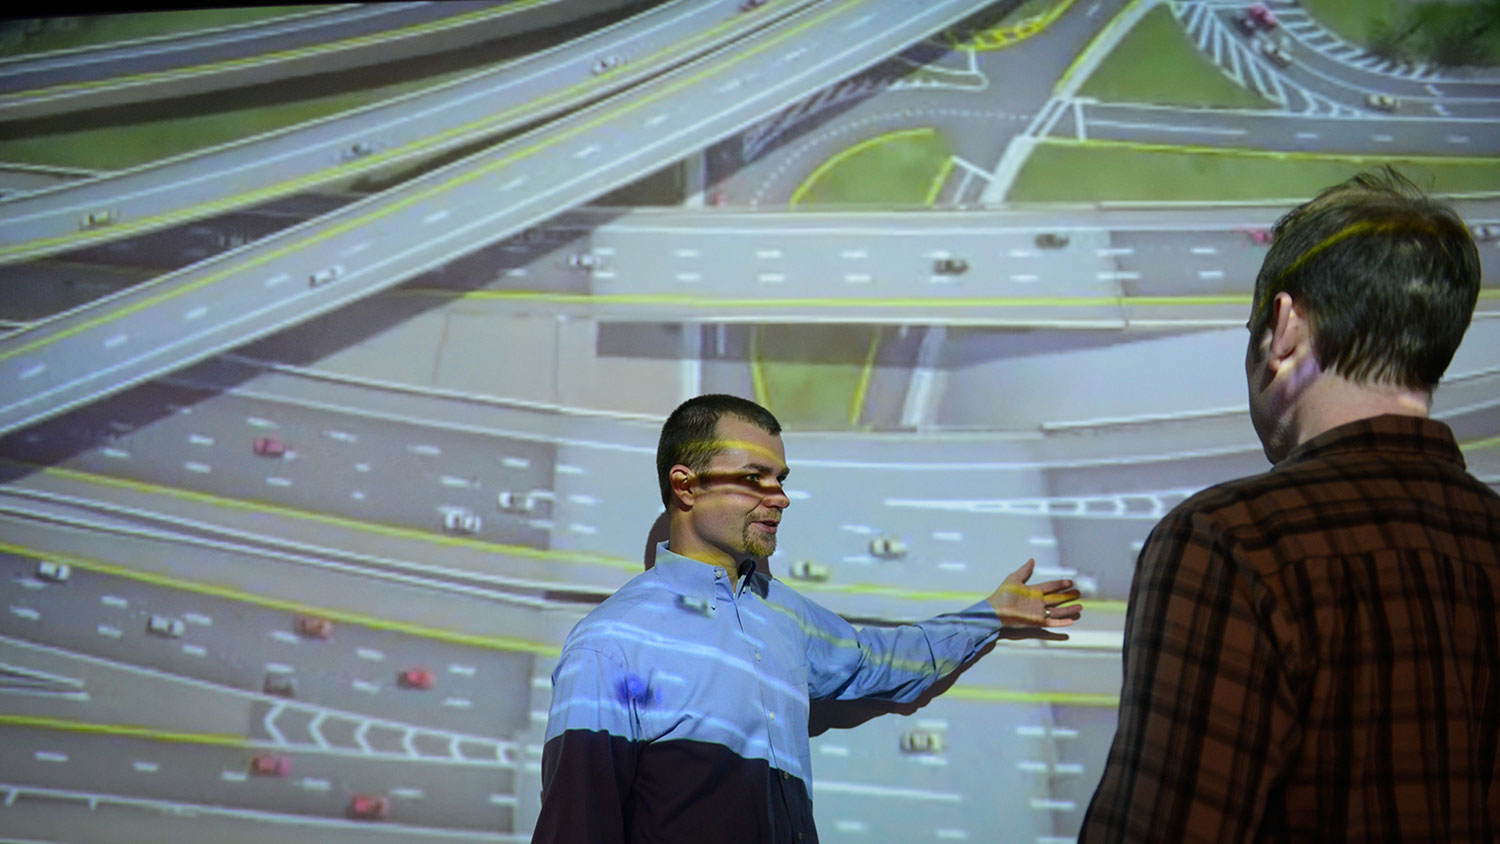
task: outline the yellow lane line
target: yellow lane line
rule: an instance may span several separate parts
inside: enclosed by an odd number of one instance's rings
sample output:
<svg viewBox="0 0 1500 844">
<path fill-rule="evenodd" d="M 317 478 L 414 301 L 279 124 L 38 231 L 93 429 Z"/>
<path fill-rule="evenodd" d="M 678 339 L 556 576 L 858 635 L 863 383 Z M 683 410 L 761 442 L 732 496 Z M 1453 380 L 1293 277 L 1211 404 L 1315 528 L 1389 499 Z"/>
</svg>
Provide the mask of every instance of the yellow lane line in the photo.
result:
<svg viewBox="0 0 1500 844">
<path fill-rule="evenodd" d="M 8 725 L 56 730 L 113 735 L 162 741 L 216 745 L 236 747 L 247 747 L 250 743 L 246 737 L 228 734 L 194 733 L 171 731 L 137 725 L 94 723 L 59 718 L 6 714 L 0 713 L 0 725 Z"/>
<path fill-rule="evenodd" d="M 922 128 L 899 130 L 869 138 L 838 152 L 820 164 L 798 187 L 793 193 L 788 204 L 793 210 L 801 202 L 803 198 L 824 175 L 842 162 L 867 149 L 893 141 L 913 137 L 936 135 L 935 128 Z"/>
<path fill-rule="evenodd" d="M 451 643 L 497 650 L 556 656 L 561 650 L 552 644 L 511 637 L 491 636 L 465 633 L 406 622 L 385 619 L 351 611 L 331 609 L 273 597 L 229 587 L 131 568 L 90 558 L 33 548 L 0 541 L 0 551 L 66 563 L 77 568 L 165 587 L 297 614 L 314 615 L 345 623 Z"/>
<path fill-rule="evenodd" d="M 1091 39 L 1084 49 L 1079 51 L 1055 84 L 1053 90 L 1054 94 L 1060 94 L 1081 65 L 1096 51 L 1102 49 L 1105 42 L 1114 37 L 1113 33 L 1124 19 L 1144 2 L 1155 5 L 1161 0 L 1131 0 Z"/>
<path fill-rule="evenodd" d="M 851 404 L 849 422 L 850 426 L 857 426 L 862 415 L 874 367 L 880 336 L 880 330 L 877 326 L 873 331 Z"/>
<path fill-rule="evenodd" d="M 183 68 L 142 73 L 106 79 L 64 84 L 0 95 L 0 104 L 12 101 L 27 101 L 67 92 L 126 85 L 148 84 L 180 78 L 188 78 L 242 68 L 312 57 L 462 26 L 492 18 L 500 18 L 556 0 L 517 0 L 503 6 L 476 10 L 463 14 L 413 25 L 395 30 L 368 34 L 347 39 Z"/>
<path fill-rule="evenodd" d="M 114 223 L 105 228 L 33 240 L 0 248 L 0 260 L 57 245 L 86 245 L 91 241 L 148 231 L 257 203 L 391 165 L 458 138 L 493 129 L 529 112 L 540 111 L 553 103 L 571 99 L 580 92 L 596 85 L 598 80 L 590 79 L 542 96 L 517 106 L 460 125 L 396 148 L 383 151 L 307 175 L 217 200 L 201 203 L 150 217 Z M 736 21 L 730 20 L 713 27 L 686 41 L 641 60 L 643 64 L 661 60 L 673 50 L 694 49 L 698 42 L 716 39 L 721 32 L 737 25 Z"/>
<path fill-rule="evenodd" d="M 283 256 L 333 238 L 480 179 L 598 127 L 622 115 L 639 110 L 695 84 L 702 79 L 719 74 L 860 4 L 865 0 L 846 0 L 836 6 L 797 25 L 762 43 L 735 53 L 721 62 L 678 80 L 653 93 L 629 99 L 617 107 L 482 166 L 475 167 L 444 181 L 378 207 L 360 216 L 329 227 L 296 243 L 289 243 L 237 265 L 224 268 L 142 300 L 0 353 L 0 362 L 133 314 L 266 264 Z"/>
<path fill-rule="evenodd" d="M 1021 42 L 1041 33 L 1061 16 L 1076 0 L 1062 0 L 1058 4 L 1043 12 L 1031 16 L 1014 24 L 992 28 L 975 33 L 967 43 L 962 42 L 950 34 L 948 40 L 953 47 L 960 49 L 970 49 L 978 51 L 990 51 L 1002 49 Z"/>
<path fill-rule="evenodd" d="M 1046 137 L 1036 139 L 1042 145 L 1123 149 L 1134 151 L 1214 155 L 1283 160 L 1333 161 L 1357 163 L 1413 162 L 1429 164 L 1470 164 L 1491 165 L 1500 164 L 1500 157 L 1470 156 L 1450 156 L 1407 154 L 1362 154 L 1264 150 L 1240 147 L 1219 147 L 1199 145 L 1180 145 L 1140 142 L 1112 139 Z"/>
<path fill-rule="evenodd" d="M 454 291 L 429 288 L 408 288 L 383 294 L 389 296 L 411 296 L 500 301 L 537 302 L 557 304 L 596 305 L 627 304 L 708 307 L 852 307 L 893 308 L 1051 307 L 1197 305 L 1250 305 L 1251 294 L 1222 294 L 1195 296 L 1148 296 L 1046 297 L 840 298 L 822 297 L 796 298 L 715 298 L 674 294 L 584 294 L 535 291 Z"/>
<path fill-rule="evenodd" d="M 1120 704 L 1118 695 L 1098 693 L 1043 692 L 1029 692 L 990 688 L 969 688 L 958 684 L 943 693 L 944 697 L 988 702 L 1038 704 L 1115 708 Z"/>
<path fill-rule="evenodd" d="M 760 354 L 760 340 L 761 326 L 755 326 L 751 328 L 749 340 L 749 352 L 752 386 L 753 393 L 758 404 L 767 409 L 771 408 L 768 396 L 768 390 L 763 369 L 763 364 Z"/>
<path fill-rule="evenodd" d="M 954 167 L 955 158 L 951 156 L 945 160 L 934 177 L 923 205 L 933 206 L 936 202 L 947 179 Z"/>
</svg>

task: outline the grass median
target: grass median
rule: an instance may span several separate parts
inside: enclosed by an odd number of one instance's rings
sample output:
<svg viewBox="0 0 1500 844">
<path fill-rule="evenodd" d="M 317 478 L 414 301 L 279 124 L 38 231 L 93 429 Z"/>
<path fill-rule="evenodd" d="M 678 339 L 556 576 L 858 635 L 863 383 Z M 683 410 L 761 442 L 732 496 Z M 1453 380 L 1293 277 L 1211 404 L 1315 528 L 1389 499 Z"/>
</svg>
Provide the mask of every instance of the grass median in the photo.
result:
<svg viewBox="0 0 1500 844">
<path fill-rule="evenodd" d="M 880 333 L 879 327 L 852 325 L 766 325 L 754 329 L 752 360 L 757 397 L 789 428 L 804 430 L 846 429 L 858 426 Z"/>
<path fill-rule="evenodd" d="M 1282 154 L 1253 151 L 1136 145 L 1103 141 L 1071 142 L 1044 141 L 1031 154 L 1006 198 L 1012 202 L 1211 201 L 1308 198 L 1324 187 L 1381 164 L 1390 163 L 1425 188 L 1440 194 L 1500 191 L 1500 158 L 1439 159 L 1362 156 L 1320 156 L 1298 153 Z"/>
<path fill-rule="evenodd" d="M 815 208 L 861 206 L 884 207 L 931 205 L 935 185 L 939 188 L 951 155 L 951 147 L 936 129 L 926 127 L 897 131 L 867 139 L 835 154 L 818 166 L 793 193 L 789 203 L 792 208 Z"/>
<path fill-rule="evenodd" d="M 1233 82 L 1207 57 L 1198 51 L 1166 6 L 1158 6 L 1146 14 L 1115 47 L 1089 77 L 1079 91 L 1080 96 L 1094 98 L 1102 102 L 1125 102 L 1208 108 L 1264 109 L 1273 106 L 1271 102 Z"/>
</svg>

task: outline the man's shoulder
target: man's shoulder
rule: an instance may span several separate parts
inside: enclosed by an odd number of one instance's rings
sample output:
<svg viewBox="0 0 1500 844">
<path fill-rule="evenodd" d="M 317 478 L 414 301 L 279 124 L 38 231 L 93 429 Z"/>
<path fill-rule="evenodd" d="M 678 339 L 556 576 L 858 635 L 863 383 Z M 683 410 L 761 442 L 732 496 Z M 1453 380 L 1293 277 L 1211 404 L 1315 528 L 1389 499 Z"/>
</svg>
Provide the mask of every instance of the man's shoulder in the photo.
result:
<svg viewBox="0 0 1500 844">
<path fill-rule="evenodd" d="M 564 644 L 564 651 L 581 647 L 597 649 L 602 645 L 611 644 L 613 649 L 618 649 L 618 626 L 633 623 L 662 601 L 670 600 L 672 592 L 648 571 L 634 577 L 587 614 L 573 627 Z"/>
</svg>

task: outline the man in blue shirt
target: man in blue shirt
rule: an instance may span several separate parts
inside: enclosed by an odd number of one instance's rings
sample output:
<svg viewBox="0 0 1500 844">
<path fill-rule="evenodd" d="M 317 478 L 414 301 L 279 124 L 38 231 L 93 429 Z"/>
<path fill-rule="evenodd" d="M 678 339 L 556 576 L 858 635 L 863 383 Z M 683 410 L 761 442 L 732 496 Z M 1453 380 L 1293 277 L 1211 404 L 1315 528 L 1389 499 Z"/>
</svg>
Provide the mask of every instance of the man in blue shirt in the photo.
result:
<svg viewBox="0 0 1500 844">
<path fill-rule="evenodd" d="M 809 699 L 872 697 L 908 703 L 996 639 L 1002 627 L 1064 627 L 1079 618 L 1078 592 L 1067 579 L 1027 586 L 1034 564 L 1029 560 L 988 597 L 961 612 L 891 629 L 859 629 L 769 577 L 764 560 L 775 550 L 778 525 L 790 502 L 781 485 L 788 473 L 778 420 L 758 404 L 732 396 L 708 395 L 689 400 L 672 413 L 663 427 L 657 455 L 659 483 L 668 515 L 669 541 L 658 548 L 655 567 L 631 580 L 573 628 L 553 675 L 553 695 L 542 759 L 542 805 L 532 843 L 581 844 L 815 843 L 810 790 Z"/>
</svg>

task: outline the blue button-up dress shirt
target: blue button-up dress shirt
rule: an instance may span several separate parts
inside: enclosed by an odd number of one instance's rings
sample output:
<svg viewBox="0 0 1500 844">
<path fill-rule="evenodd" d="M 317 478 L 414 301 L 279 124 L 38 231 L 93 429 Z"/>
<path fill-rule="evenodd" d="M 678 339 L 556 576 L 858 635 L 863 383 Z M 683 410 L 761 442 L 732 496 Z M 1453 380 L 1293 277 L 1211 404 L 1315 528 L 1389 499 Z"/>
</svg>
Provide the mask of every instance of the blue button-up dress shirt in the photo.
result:
<svg viewBox="0 0 1500 844">
<path fill-rule="evenodd" d="M 746 562 L 736 590 L 726 570 L 674 554 L 662 544 L 652 569 L 634 578 L 577 624 L 567 639 L 552 678 L 553 693 L 542 763 L 543 803 L 533 842 L 637 842 L 734 844 L 738 842 L 815 842 L 810 793 L 809 699 L 873 697 L 907 703 L 976 654 L 998 636 L 1002 622 L 984 600 L 960 612 L 894 628 L 859 629 Z"/>
</svg>

